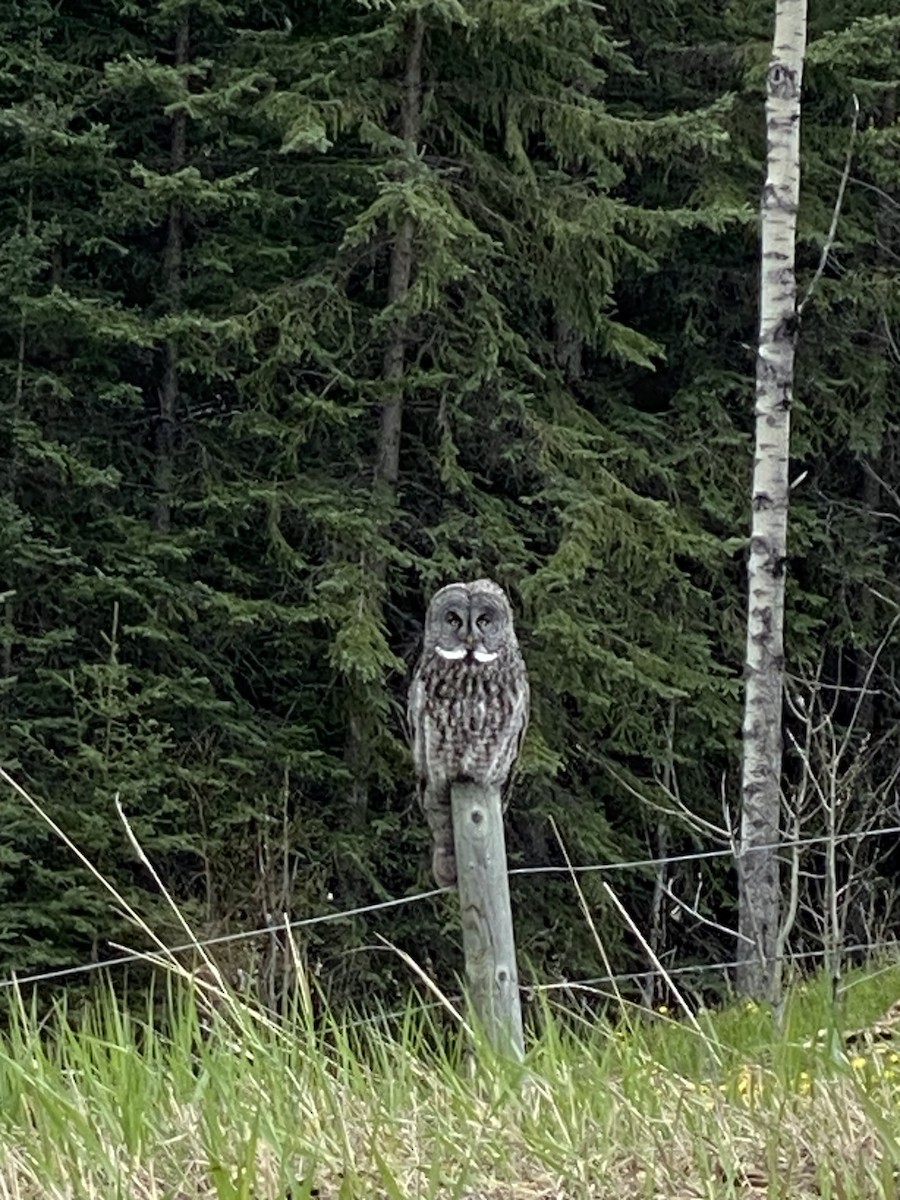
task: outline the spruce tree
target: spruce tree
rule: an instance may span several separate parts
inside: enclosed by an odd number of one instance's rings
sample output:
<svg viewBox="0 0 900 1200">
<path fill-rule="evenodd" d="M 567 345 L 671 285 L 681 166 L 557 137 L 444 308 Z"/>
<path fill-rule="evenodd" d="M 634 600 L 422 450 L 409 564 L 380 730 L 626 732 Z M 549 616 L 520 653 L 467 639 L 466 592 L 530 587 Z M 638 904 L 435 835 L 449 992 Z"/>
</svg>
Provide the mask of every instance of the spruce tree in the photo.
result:
<svg viewBox="0 0 900 1200">
<path fill-rule="evenodd" d="M 746 482 L 748 476 L 760 139 L 754 132 L 767 53 L 768 9 L 594 7 L 579 0 L 278 3 L 143 0 L 125 11 L 105 1 L 81 11 L 12 3 L 0 17 L 3 441 L 3 759 L 165 933 L 167 920 L 114 819 L 117 790 L 145 846 L 201 933 L 241 930 L 393 896 L 427 885 L 427 832 L 415 806 L 401 711 L 425 602 L 434 587 L 453 578 L 491 573 L 514 595 L 535 692 L 536 712 L 509 835 L 514 864 L 563 865 L 550 817 L 579 863 L 704 847 L 737 763 Z M 891 597 L 892 522 L 864 498 L 866 466 L 894 488 L 890 396 L 896 371 L 881 318 L 896 319 L 888 201 L 897 192 L 894 126 L 886 107 L 861 133 L 840 242 L 806 312 L 795 427 L 799 462 L 818 482 L 797 492 L 790 652 L 800 659 L 827 638 L 837 661 L 863 664 L 878 639 L 879 607 L 862 605 L 871 581 Z M 129 933 L 36 820 L 4 794 L 7 960 L 18 967 L 75 960 Z M 884 26 L 873 3 L 857 21 L 823 12 L 811 42 L 807 222 L 801 229 L 801 275 L 815 269 L 844 155 L 848 86 L 887 105 L 892 50 L 863 58 Z M 514 881 L 520 946 L 539 974 L 595 974 L 594 954 L 563 874 Z M 337 996 L 409 986 L 399 964 L 365 952 L 372 929 L 359 920 L 310 930 L 305 949 Z M 702 925 L 665 923 L 652 871 L 622 879 L 627 906 L 649 926 L 660 912 L 659 950 L 687 962 L 731 955 Z M 378 930 L 443 969 L 457 963 L 445 899 L 378 916 Z M 724 924 L 734 921 L 734 876 L 709 864 L 674 868 L 666 881 Z M 266 995 L 276 1000 L 287 960 L 277 936 L 253 944 Z M 646 964 L 612 936 L 616 966 Z M 878 700 L 871 729 L 884 730 L 891 706 Z"/>
</svg>

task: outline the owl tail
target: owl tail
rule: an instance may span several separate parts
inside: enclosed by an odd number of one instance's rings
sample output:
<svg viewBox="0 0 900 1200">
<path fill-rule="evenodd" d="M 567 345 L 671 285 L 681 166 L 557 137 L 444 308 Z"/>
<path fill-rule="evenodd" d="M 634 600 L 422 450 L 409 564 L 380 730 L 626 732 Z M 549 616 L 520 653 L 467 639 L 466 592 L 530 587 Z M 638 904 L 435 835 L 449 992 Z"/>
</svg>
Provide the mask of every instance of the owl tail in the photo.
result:
<svg viewBox="0 0 900 1200">
<path fill-rule="evenodd" d="M 449 787 L 440 788 L 426 784 L 422 797 L 422 805 L 433 840 L 433 853 L 432 868 L 435 881 L 438 887 L 453 887 L 457 881 L 457 870 L 455 854 Z"/>
</svg>

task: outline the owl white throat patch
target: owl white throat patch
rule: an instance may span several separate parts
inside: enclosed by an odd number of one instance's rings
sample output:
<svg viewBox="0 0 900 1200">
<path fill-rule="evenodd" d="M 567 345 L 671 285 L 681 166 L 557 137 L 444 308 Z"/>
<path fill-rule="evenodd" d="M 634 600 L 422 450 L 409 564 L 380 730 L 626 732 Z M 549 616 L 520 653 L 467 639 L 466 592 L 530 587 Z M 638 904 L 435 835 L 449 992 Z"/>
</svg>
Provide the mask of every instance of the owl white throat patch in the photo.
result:
<svg viewBox="0 0 900 1200">
<path fill-rule="evenodd" d="M 480 663 L 490 663 L 497 659 L 498 655 L 498 652 L 491 652 L 480 649 L 474 649 L 472 653 L 476 661 Z"/>
<path fill-rule="evenodd" d="M 460 661 L 465 659 L 470 652 L 466 646 L 461 646 L 450 649 L 436 647 L 437 654 L 446 661 Z M 471 653 L 475 661 L 482 664 L 490 663 L 496 660 L 499 652 L 491 652 L 480 649 L 473 649 Z"/>
</svg>

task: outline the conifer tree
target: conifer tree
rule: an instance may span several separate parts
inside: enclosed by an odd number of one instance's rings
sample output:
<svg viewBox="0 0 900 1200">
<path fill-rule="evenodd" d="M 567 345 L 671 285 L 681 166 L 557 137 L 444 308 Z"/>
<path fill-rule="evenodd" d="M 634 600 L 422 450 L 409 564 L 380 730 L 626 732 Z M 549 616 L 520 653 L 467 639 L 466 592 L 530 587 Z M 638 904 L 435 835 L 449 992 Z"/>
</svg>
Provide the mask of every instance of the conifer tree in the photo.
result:
<svg viewBox="0 0 900 1200">
<path fill-rule="evenodd" d="M 759 91 L 770 32 L 767 5 L 727 11 L 610 4 L 603 19 L 583 0 L 436 0 L 391 4 L 146 0 L 126 11 L 106 0 L 85 10 L 11 3 L 0 16 L 3 427 L 2 542 L 4 759 L 165 933 L 165 918 L 117 827 L 111 802 L 118 789 L 146 848 L 200 930 L 244 929 L 395 895 L 427 882 L 427 834 L 415 806 L 400 712 L 426 597 L 439 582 L 492 573 L 514 594 L 535 692 L 535 719 L 509 834 L 514 863 L 562 864 L 547 818 L 553 815 L 576 861 L 642 856 L 657 844 L 698 849 L 718 816 L 721 777 L 737 763 L 741 626 L 741 557 L 753 323 Z M 858 624 L 867 583 L 892 597 L 892 522 L 863 509 L 861 456 L 888 488 L 895 486 L 890 339 L 896 308 L 890 238 L 872 255 L 879 194 L 896 195 L 894 127 L 885 114 L 861 132 L 839 243 L 806 311 L 797 386 L 796 454 L 821 486 L 794 496 L 791 653 L 798 661 L 829 637 L 839 666 L 878 644 L 879 601 Z M 73 961 L 128 933 L 30 815 L 5 794 L 8 960 L 18 966 Z M 813 28 L 800 272 L 815 270 L 844 156 L 848 79 L 873 106 L 894 63 L 876 0 L 855 20 L 826 12 Z M 563 876 L 516 879 L 520 947 L 540 971 L 591 975 L 597 967 Z M 346 951 L 372 942 L 361 921 L 311 931 L 308 953 L 342 995 L 397 983 L 383 957 Z M 637 916 L 660 912 L 659 948 L 682 961 L 732 955 L 691 921 L 668 925 L 649 872 L 622 884 Z M 379 917 L 379 929 L 442 969 L 455 961 L 440 901 Z M 735 881 L 717 865 L 673 869 L 667 883 L 695 895 L 721 923 L 734 923 Z M 255 963 L 273 1001 L 286 963 L 272 937 Z M 612 948 L 617 967 L 646 965 L 624 942 Z M 871 715 L 873 734 L 888 727 L 891 706 L 879 698 Z"/>
</svg>

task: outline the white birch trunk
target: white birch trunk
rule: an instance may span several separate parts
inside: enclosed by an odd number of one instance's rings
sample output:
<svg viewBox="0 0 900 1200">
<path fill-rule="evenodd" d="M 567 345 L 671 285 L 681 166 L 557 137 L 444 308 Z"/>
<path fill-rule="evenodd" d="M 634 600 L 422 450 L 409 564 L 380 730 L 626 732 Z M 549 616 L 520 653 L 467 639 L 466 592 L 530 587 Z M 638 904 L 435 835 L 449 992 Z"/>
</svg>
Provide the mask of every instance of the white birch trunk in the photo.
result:
<svg viewBox="0 0 900 1200">
<path fill-rule="evenodd" d="M 776 1001 L 781 986 L 776 950 L 781 897 L 777 853 L 771 847 L 778 839 L 781 813 L 782 697 L 784 662 L 784 595 L 789 484 L 789 447 L 796 325 L 795 242 L 799 194 L 801 86 L 806 38 L 807 0 L 777 0 L 773 49 L 767 77 L 767 177 L 762 197 L 760 319 L 756 382 L 756 440 L 752 490 L 752 524 L 749 556 L 741 826 L 738 862 L 739 895 L 738 988 L 744 995 Z"/>
</svg>

